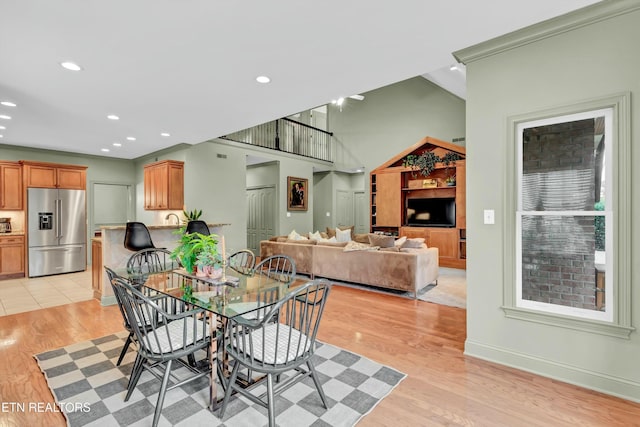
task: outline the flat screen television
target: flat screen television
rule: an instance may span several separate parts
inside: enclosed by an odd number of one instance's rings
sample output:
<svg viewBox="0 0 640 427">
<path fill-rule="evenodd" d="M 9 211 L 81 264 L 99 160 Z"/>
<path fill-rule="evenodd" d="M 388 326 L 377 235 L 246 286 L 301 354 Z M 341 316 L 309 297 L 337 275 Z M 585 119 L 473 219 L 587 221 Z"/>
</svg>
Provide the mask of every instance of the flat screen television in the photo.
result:
<svg viewBox="0 0 640 427">
<path fill-rule="evenodd" d="M 406 199 L 405 225 L 410 226 L 437 227 L 447 227 L 452 228 L 456 226 L 455 203 L 455 198 L 419 198 L 415 199 Z"/>
</svg>

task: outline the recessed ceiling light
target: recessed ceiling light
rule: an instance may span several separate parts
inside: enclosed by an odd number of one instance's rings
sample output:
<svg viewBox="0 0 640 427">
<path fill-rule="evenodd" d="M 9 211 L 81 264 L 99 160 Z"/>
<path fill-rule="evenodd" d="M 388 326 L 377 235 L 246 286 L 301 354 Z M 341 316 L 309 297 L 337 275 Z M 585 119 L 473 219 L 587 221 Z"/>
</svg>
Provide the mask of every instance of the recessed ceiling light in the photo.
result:
<svg viewBox="0 0 640 427">
<path fill-rule="evenodd" d="M 11 118 L 10 116 L 6 115 L 0 115 L 0 119 L 10 120 Z"/>
<path fill-rule="evenodd" d="M 134 137 L 130 136 L 125 138 L 130 141 L 134 141 L 137 139 Z"/>
<path fill-rule="evenodd" d="M 114 141 L 113 146 L 117 147 L 121 147 L 122 145 L 121 143 L 115 142 Z"/>
<path fill-rule="evenodd" d="M 4 126 L 0 126 L 0 130 L 4 130 L 7 128 Z"/>
<path fill-rule="evenodd" d="M 0 104 L 1 104 L 5 106 L 11 107 L 15 107 L 18 106 L 14 103 L 9 101 L 4 101 L 0 102 Z"/>
<path fill-rule="evenodd" d="M 68 70 L 74 71 L 78 71 L 82 70 L 82 67 L 75 63 L 70 61 L 66 61 L 66 62 L 59 63 L 62 67 Z"/>
<path fill-rule="evenodd" d="M 102 148 L 101 151 L 104 152 L 108 152 L 111 151 L 107 148 Z"/>
<path fill-rule="evenodd" d="M 111 120 L 119 120 L 119 117 L 116 115 L 110 114 L 112 115 L 108 115 L 107 118 Z"/>
<path fill-rule="evenodd" d="M 256 81 L 260 83 L 268 83 L 272 80 L 268 77 L 266 76 L 258 76 L 257 78 L 256 76 Z"/>
<path fill-rule="evenodd" d="M 168 137 L 171 135 L 168 133 L 164 132 L 160 134 L 160 135 L 164 137 Z"/>
<path fill-rule="evenodd" d="M 0 138 L 2 138 L 4 136 L 0 134 Z"/>
</svg>

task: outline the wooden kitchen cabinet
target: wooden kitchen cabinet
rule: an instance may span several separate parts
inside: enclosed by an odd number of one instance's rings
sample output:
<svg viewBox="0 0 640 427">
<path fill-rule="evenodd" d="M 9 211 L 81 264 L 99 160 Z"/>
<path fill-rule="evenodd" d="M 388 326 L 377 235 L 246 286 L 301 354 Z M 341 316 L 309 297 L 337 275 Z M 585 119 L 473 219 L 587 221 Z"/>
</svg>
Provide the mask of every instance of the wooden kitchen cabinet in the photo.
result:
<svg viewBox="0 0 640 427">
<path fill-rule="evenodd" d="M 0 162 L 0 210 L 23 210 L 23 197 L 22 174 L 22 165 L 17 162 Z"/>
<path fill-rule="evenodd" d="M 25 241 L 24 236 L 10 235 L 8 236 L 0 236 L 0 279 L 17 278 L 25 276 L 25 258 L 24 254 L 25 248 Z"/>
<path fill-rule="evenodd" d="M 100 239 L 94 238 L 92 241 L 92 249 L 91 253 L 92 263 L 92 282 L 93 298 L 101 300 L 102 294 L 102 279 L 104 274 L 103 270 L 102 259 L 102 243 Z"/>
<path fill-rule="evenodd" d="M 77 189 L 86 190 L 86 166 L 67 165 L 39 162 L 31 162 L 23 161 L 25 181 L 27 187 L 68 189 Z"/>
<path fill-rule="evenodd" d="M 165 160 L 145 165 L 144 170 L 144 210 L 182 210 L 184 206 L 184 162 L 171 160 Z"/>
</svg>

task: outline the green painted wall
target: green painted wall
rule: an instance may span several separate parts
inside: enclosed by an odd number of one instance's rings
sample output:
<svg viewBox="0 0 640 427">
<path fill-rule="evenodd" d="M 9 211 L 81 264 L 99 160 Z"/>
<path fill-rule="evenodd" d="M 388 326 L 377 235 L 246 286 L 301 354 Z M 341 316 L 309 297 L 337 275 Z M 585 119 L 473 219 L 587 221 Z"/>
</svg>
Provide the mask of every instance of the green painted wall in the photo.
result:
<svg viewBox="0 0 640 427">
<path fill-rule="evenodd" d="M 640 97 L 640 51 L 636 48 L 640 36 L 640 11 L 634 11 L 501 52 L 484 56 L 467 63 L 467 248 L 468 252 L 467 267 L 468 295 L 466 354 L 483 358 L 634 400 L 640 402 L 640 370 L 638 364 L 640 339 L 636 330 L 628 340 L 554 326 L 506 318 L 501 308 L 503 301 L 503 287 L 515 285 L 501 276 L 505 251 L 501 244 L 505 231 L 502 227 L 504 220 L 506 159 L 504 155 L 508 141 L 507 117 L 575 103 L 631 90 L 632 147 L 639 147 Z M 632 320 L 640 319 L 640 266 L 636 262 L 632 271 Z M 483 225 L 483 209 L 496 209 L 496 225 Z M 640 251 L 640 227 L 632 227 L 632 254 Z M 640 200 L 637 190 L 632 192 L 631 212 L 639 212 Z M 632 149 L 632 165 L 640 162 L 640 150 Z M 632 188 L 640 188 L 640 175 L 633 174 Z M 492 48 L 491 42 L 481 50 Z M 626 2 L 637 7 L 637 2 Z"/>
<path fill-rule="evenodd" d="M 334 135 L 336 145 L 336 168 L 364 166 L 367 173 L 401 151 L 414 144 L 427 135 L 446 141 L 465 136 L 465 101 L 446 91 L 421 77 L 416 77 L 365 93 L 365 99 L 361 101 L 347 99 L 341 111 L 335 105 L 330 105 L 328 109 L 329 126 Z"/>
</svg>

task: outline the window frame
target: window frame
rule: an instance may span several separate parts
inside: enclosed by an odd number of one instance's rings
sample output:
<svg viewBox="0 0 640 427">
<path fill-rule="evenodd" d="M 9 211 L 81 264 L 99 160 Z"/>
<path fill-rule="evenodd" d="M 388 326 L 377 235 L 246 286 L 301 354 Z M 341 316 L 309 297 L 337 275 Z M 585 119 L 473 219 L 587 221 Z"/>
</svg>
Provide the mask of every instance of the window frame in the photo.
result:
<svg viewBox="0 0 640 427">
<path fill-rule="evenodd" d="M 509 117 L 507 121 L 507 139 L 505 179 L 505 202 L 504 243 L 505 253 L 503 277 L 503 310 L 506 317 L 628 339 L 634 329 L 631 324 L 631 190 L 630 92 L 605 97 Z M 607 273 L 611 272 L 612 279 L 607 290 L 607 304 L 612 307 L 606 317 L 587 318 L 542 308 L 533 304 L 521 304 L 518 299 L 521 270 L 518 253 L 519 225 L 518 202 L 520 193 L 521 155 L 521 128 L 525 123 L 530 127 L 533 122 L 541 122 L 589 112 L 611 109 L 610 133 L 612 140 L 606 142 L 611 146 L 609 152 L 611 159 L 607 161 L 611 168 L 609 174 L 611 182 L 607 182 L 607 221 L 612 222 L 611 233 L 607 237 L 607 251 L 611 251 L 607 264 Z"/>
</svg>

